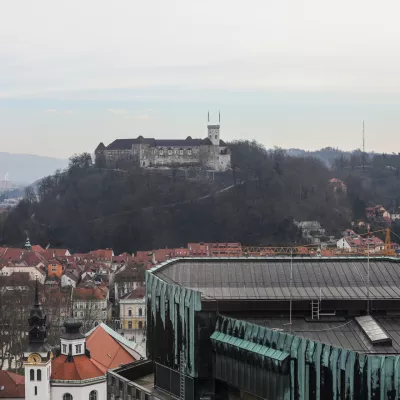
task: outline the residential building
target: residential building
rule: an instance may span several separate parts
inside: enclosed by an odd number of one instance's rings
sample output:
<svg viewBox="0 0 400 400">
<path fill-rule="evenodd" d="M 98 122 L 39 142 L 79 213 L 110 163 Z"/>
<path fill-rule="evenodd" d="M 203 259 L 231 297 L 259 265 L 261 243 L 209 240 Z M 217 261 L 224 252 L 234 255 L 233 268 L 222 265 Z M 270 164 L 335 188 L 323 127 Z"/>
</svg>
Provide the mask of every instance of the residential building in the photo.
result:
<svg viewBox="0 0 400 400">
<path fill-rule="evenodd" d="M 111 318 L 111 305 L 109 301 L 109 291 L 107 287 L 103 286 L 96 286 L 92 287 L 73 288 L 73 314 L 76 319 L 82 322 L 84 331 L 90 329 L 94 326 L 96 326 L 103 322 L 109 321 Z"/>
<path fill-rule="evenodd" d="M 64 272 L 64 267 L 60 261 L 58 259 L 54 258 L 50 260 L 49 259 L 47 266 L 47 276 L 49 277 L 56 276 L 59 278 L 61 278 Z"/>
<path fill-rule="evenodd" d="M 343 181 L 339 179 L 335 178 L 333 178 L 329 180 L 329 185 L 332 189 L 334 193 L 341 193 L 346 194 L 347 192 L 347 187 Z"/>
<path fill-rule="evenodd" d="M 118 302 L 121 297 L 133 291 L 138 287 L 143 285 L 145 280 L 145 270 L 143 266 L 139 265 L 134 265 L 130 266 L 127 266 L 116 273 L 113 278 L 114 285 L 115 291 L 115 301 Z"/>
<path fill-rule="evenodd" d="M 337 241 L 337 248 L 349 251 L 361 251 L 373 253 L 378 253 L 384 250 L 385 246 L 384 242 L 379 238 L 375 236 L 363 237 L 357 234 L 351 230 L 347 230 L 346 235 Z"/>
<path fill-rule="evenodd" d="M 76 287 L 78 282 L 79 282 L 79 277 L 77 277 L 74 273 L 70 272 L 65 272 L 63 276 L 62 274 L 61 281 L 61 287 L 65 287 L 70 286 L 75 288 Z"/>
<path fill-rule="evenodd" d="M 400 342 L 398 338 L 398 327 L 400 323 L 400 260 L 388 258 L 370 259 L 366 257 L 308 258 L 269 257 L 265 258 L 244 258 L 178 259 L 167 261 L 146 273 L 147 321 L 147 360 L 119 367 L 108 372 L 107 396 L 127 400 L 133 395 L 138 399 L 227 399 L 324 400 L 335 399 L 390 400 L 397 398 L 400 372 Z M 370 271 L 370 284 L 364 280 Z"/>
<path fill-rule="evenodd" d="M 124 334 L 124 337 L 134 338 L 138 342 L 143 340 L 138 340 L 138 336 L 142 338 L 145 336 L 146 320 L 146 290 L 144 286 L 139 286 L 130 293 L 127 294 L 120 298 L 119 305 L 120 310 L 119 315 L 121 329 Z"/>
<path fill-rule="evenodd" d="M 37 280 L 42 284 L 45 282 L 46 276 L 44 271 L 40 268 L 35 267 L 31 266 L 21 265 L 8 264 L 2 267 L 0 271 L 0 275 L 6 276 L 10 276 L 17 273 L 26 273 L 29 275 L 29 279 L 32 280 Z"/>
</svg>

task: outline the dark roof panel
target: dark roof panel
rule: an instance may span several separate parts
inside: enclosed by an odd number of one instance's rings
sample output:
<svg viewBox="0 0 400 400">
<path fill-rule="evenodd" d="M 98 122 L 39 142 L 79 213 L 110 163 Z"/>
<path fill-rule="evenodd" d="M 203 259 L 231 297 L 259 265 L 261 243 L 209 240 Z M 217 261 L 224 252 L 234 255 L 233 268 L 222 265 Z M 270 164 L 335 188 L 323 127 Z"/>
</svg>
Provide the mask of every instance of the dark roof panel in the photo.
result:
<svg viewBox="0 0 400 400">
<path fill-rule="evenodd" d="M 279 258 L 251 259 L 246 258 L 224 259 L 189 259 L 171 260 L 152 272 L 167 281 L 198 290 L 205 296 L 226 298 L 224 288 L 229 287 L 230 299 L 271 299 L 284 300 L 289 298 L 292 292 L 292 299 L 318 299 L 321 295 L 322 299 L 367 299 L 367 259 L 315 259 L 293 259 L 293 281 L 290 283 L 290 258 Z M 396 260 L 388 259 L 382 260 L 370 259 L 370 284 L 369 295 L 371 299 L 400 299 L 400 277 L 398 273 L 400 265 Z"/>
</svg>

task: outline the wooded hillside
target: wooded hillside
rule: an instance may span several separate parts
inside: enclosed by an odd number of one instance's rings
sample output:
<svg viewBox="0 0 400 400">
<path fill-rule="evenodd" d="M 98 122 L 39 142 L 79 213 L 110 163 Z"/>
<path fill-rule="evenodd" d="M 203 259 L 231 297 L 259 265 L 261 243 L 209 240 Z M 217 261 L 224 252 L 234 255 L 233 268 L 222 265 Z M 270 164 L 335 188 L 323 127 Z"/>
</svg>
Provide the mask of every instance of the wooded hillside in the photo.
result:
<svg viewBox="0 0 400 400">
<path fill-rule="evenodd" d="M 20 247 L 25 241 L 25 231 L 29 231 L 31 242 L 54 247 L 67 247 L 72 250 L 82 252 L 97 248 L 112 248 L 117 252 L 181 246 L 189 242 L 239 241 L 244 244 L 285 244 L 300 241 L 300 234 L 293 224 L 293 218 L 300 220 L 319 220 L 325 228 L 334 233 L 347 226 L 351 217 L 346 196 L 337 196 L 329 188 L 328 183 L 333 174 L 321 161 L 312 158 L 292 157 L 279 149 L 268 151 L 256 142 L 242 141 L 231 143 L 233 171 L 225 175 L 221 181 L 186 179 L 174 173 L 168 176 L 138 169 L 108 170 L 92 164 L 89 153 L 72 157 L 68 168 L 40 181 L 36 194 L 32 189 L 28 189 L 24 199 L 16 209 L 10 213 L 0 227 L 0 243 Z"/>
</svg>

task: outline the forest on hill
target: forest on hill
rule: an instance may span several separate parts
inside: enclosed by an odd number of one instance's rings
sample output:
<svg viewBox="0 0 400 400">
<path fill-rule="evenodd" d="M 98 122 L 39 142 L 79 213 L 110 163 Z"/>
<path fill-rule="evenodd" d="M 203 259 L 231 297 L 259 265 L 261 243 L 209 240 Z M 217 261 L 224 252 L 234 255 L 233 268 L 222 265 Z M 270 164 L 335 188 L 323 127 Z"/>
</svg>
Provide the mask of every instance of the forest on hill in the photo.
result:
<svg viewBox="0 0 400 400">
<path fill-rule="evenodd" d="M 181 246 L 188 242 L 211 241 L 236 241 L 250 245 L 256 244 L 275 245 L 300 242 L 301 235 L 292 220 L 319 220 L 328 231 L 335 234 L 348 225 L 351 217 L 351 206 L 347 196 L 339 196 L 332 191 L 328 183 L 333 174 L 324 163 L 312 157 L 293 157 L 281 149 L 267 150 L 257 142 L 239 141 L 231 143 L 233 171 L 225 174 L 222 180 L 188 179 L 174 172 L 169 176 L 131 167 L 124 170 L 109 170 L 91 162 L 91 155 L 85 154 L 71 157 L 68 168 L 39 181 L 36 191 L 32 188 L 27 189 L 23 201 L 0 222 L 0 245 L 22 246 L 28 231 L 32 243 L 62 247 L 81 252 L 97 248 L 112 248 L 117 252 Z"/>
</svg>

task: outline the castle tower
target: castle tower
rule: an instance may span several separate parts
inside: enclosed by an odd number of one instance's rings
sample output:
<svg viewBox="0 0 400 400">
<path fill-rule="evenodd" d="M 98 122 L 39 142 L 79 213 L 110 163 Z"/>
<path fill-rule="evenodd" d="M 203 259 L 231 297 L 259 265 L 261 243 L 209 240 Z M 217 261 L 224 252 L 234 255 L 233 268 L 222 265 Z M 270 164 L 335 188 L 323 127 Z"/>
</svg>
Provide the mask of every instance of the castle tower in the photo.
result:
<svg viewBox="0 0 400 400">
<path fill-rule="evenodd" d="M 51 365 L 52 354 L 50 346 L 47 341 L 46 315 L 39 301 L 38 284 L 36 280 L 35 295 L 35 301 L 30 313 L 28 321 L 29 325 L 28 344 L 23 357 L 23 361 L 25 372 L 25 400 L 50 400 L 50 387 Z"/>
<path fill-rule="evenodd" d="M 218 146 L 220 145 L 220 112 L 219 115 L 219 121 L 218 125 L 214 124 L 210 124 L 210 120 L 209 113 L 208 114 L 208 137 L 211 141 L 213 145 Z"/>
</svg>

